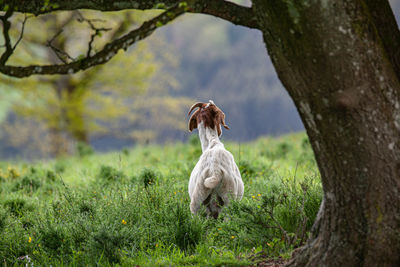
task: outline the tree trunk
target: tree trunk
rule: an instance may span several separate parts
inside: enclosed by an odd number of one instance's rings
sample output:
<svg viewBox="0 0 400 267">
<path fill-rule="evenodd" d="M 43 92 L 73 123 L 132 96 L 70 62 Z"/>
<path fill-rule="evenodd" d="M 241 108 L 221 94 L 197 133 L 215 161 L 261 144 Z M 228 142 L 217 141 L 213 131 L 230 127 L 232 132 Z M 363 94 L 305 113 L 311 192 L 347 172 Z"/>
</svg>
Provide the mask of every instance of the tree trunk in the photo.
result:
<svg viewBox="0 0 400 267">
<path fill-rule="evenodd" d="M 270 56 L 281 80 L 291 96 L 300 114 L 313 147 L 320 172 L 324 193 L 324 198 L 309 240 L 291 261 L 289 266 L 399 266 L 400 262 L 400 96 L 398 49 L 399 32 L 388 2 L 379 0 L 337 1 L 311 0 L 307 1 L 269 0 L 270 1 L 254 0 L 253 5 Z M 373 8 L 379 2 L 379 10 Z"/>
<path fill-rule="evenodd" d="M 76 141 L 89 144 L 89 139 L 88 132 L 86 127 L 82 108 L 72 104 L 79 99 L 77 95 L 78 86 L 73 81 L 73 77 L 69 75 L 63 75 L 54 80 L 52 84 L 53 88 L 55 91 L 61 104 L 60 117 L 60 132 L 63 132 L 71 137 Z M 63 19 L 55 15 L 47 16 L 47 19 L 51 21 L 50 31 L 55 33 L 59 31 L 60 25 L 67 25 L 76 17 L 71 13 L 67 19 Z M 53 45 L 63 51 L 67 51 L 67 39 L 63 38 L 57 38 L 52 41 Z M 52 50 L 49 50 L 47 56 L 49 61 L 53 64 L 57 64 L 61 61 Z"/>
<path fill-rule="evenodd" d="M 49 130 L 50 144 L 50 155 L 54 157 L 58 157 L 67 155 L 69 151 L 68 139 L 63 135 L 62 131 L 56 128 L 50 128 Z"/>
</svg>

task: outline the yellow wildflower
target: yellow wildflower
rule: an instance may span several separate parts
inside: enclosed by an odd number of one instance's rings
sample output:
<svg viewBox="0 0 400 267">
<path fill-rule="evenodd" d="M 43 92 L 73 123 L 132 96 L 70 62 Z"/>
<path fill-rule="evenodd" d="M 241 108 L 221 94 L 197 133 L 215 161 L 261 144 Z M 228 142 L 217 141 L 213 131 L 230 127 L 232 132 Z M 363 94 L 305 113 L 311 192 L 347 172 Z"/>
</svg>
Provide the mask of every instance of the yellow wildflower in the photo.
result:
<svg viewBox="0 0 400 267">
<path fill-rule="evenodd" d="M 252 198 L 255 199 L 255 197 L 256 196 L 252 195 Z"/>
<path fill-rule="evenodd" d="M 256 196 L 261 197 L 261 194 L 260 193 Z"/>
<path fill-rule="evenodd" d="M 232 235 L 231 238 L 234 239 L 235 237 L 236 236 Z"/>
<path fill-rule="evenodd" d="M 29 235 L 28 243 L 31 243 L 32 239 Z"/>
<path fill-rule="evenodd" d="M 123 219 L 122 220 L 122 224 L 124 224 L 124 225 L 128 223 Z"/>
</svg>

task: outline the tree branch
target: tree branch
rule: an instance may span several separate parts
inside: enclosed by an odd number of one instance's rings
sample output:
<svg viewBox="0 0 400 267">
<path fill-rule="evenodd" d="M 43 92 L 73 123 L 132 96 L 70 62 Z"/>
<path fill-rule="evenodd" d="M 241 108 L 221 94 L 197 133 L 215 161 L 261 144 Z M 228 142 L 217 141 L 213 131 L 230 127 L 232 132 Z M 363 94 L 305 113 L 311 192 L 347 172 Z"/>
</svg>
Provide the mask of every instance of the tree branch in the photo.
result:
<svg viewBox="0 0 400 267">
<path fill-rule="evenodd" d="M 183 1 L 171 0 L 117 0 L 111 1 L 89 0 L 53 0 L 49 1 L 37 0 L 21 0 L 17 1 L 13 0 L 4 0 L 0 5 L 0 10 L 4 10 L 5 7 L 16 1 L 15 5 L 18 9 L 19 12 L 31 13 L 38 15 L 47 13 L 58 10 L 66 10 L 89 9 L 103 11 L 115 11 L 127 9 L 138 9 L 142 10 L 155 9 L 167 9 Z M 188 0 L 187 3 L 190 9 L 189 12 L 206 14 L 215 16 L 231 22 L 236 25 L 239 25 L 251 28 L 259 28 L 252 8 L 241 6 L 228 1 L 218 0 Z"/>
<path fill-rule="evenodd" d="M 62 33 L 63 29 L 62 27 L 49 41 L 48 40 L 46 46 L 50 48 L 54 53 L 60 61 L 66 64 L 68 59 L 72 61 L 75 59 L 68 54 L 68 53 L 59 48 L 58 48 L 52 44 L 55 39 Z M 66 58 L 65 60 L 63 57 L 63 56 Z"/>
<path fill-rule="evenodd" d="M 93 32 L 91 35 L 90 40 L 88 44 L 87 57 L 90 57 L 93 48 L 93 44 L 96 37 L 101 35 L 101 32 L 105 31 L 104 32 L 112 30 L 112 28 L 106 28 L 102 27 L 100 28 L 95 26 L 94 22 L 100 20 L 89 19 L 85 18 L 78 10 L 78 14 L 80 18 L 77 20 L 80 22 L 86 22 L 90 27 Z"/>
<path fill-rule="evenodd" d="M 11 27 L 11 23 L 7 20 L 12 16 L 13 12 L 13 6 L 9 7 L 6 12 L 3 16 L 0 16 L 0 20 L 2 21 L 3 27 L 3 34 L 5 45 L 4 43 L 5 48 L 5 52 L 1 55 L 0 60 L 0 65 L 4 65 L 12 54 L 14 50 L 12 46 L 10 37 L 9 32 L 9 31 Z"/>
<path fill-rule="evenodd" d="M 68 63 L 52 65 L 41 65 L 19 66 L 12 66 L 0 64 L 0 72 L 7 75 L 20 78 L 38 74 L 70 74 L 78 72 L 78 71 L 87 69 L 93 66 L 105 63 L 115 56 L 120 49 L 126 50 L 129 46 L 149 36 L 158 28 L 166 24 L 182 14 L 186 11 L 186 6 L 178 4 L 152 19 L 143 23 L 140 27 L 113 41 L 105 45 L 103 49 L 92 56 L 88 56 L 84 58 Z"/>
<path fill-rule="evenodd" d="M 27 21 L 30 17 L 25 14 L 24 19 L 22 22 L 21 30 L 20 35 L 17 41 L 14 45 L 12 49 L 14 50 L 12 51 L 14 51 L 20 42 L 22 40 L 25 28 L 25 25 Z"/>
<path fill-rule="evenodd" d="M 193 8 L 192 13 L 201 13 L 211 15 L 223 19 L 232 23 L 236 25 L 244 26 L 250 28 L 258 29 L 259 26 L 252 8 L 248 7 L 241 6 L 234 3 L 225 1 L 217 0 L 203 0 L 201 1 L 197 1 Z"/>
</svg>

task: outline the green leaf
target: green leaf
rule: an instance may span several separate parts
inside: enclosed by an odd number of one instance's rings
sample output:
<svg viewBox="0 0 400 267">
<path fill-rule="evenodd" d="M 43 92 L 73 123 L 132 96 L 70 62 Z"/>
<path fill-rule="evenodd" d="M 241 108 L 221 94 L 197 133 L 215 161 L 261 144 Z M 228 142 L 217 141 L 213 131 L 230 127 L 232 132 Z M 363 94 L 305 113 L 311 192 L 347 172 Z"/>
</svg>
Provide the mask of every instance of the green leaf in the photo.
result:
<svg viewBox="0 0 400 267">
<path fill-rule="evenodd" d="M 187 6 L 187 2 L 182 2 L 180 3 L 179 3 L 178 7 L 181 8 L 186 8 Z"/>
<path fill-rule="evenodd" d="M 164 3 L 159 3 L 155 5 L 154 8 L 157 9 L 165 9 L 166 7 Z"/>
</svg>

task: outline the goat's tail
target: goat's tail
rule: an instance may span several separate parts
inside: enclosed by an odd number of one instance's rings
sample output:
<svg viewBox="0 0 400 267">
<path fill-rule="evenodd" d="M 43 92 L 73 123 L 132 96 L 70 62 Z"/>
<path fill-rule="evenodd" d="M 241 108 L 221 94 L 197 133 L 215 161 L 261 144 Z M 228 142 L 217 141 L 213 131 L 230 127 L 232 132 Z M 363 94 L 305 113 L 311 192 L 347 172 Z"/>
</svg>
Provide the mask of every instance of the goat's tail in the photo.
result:
<svg viewBox="0 0 400 267">
<path fill-rule="evenodd" d="M 204 182 L 204 186 L 210 189 L 212 189 L 216 187 L 221 181 L 221 175 L 214 175 L 210 177 L 205 179 Z"/>
</svg>

